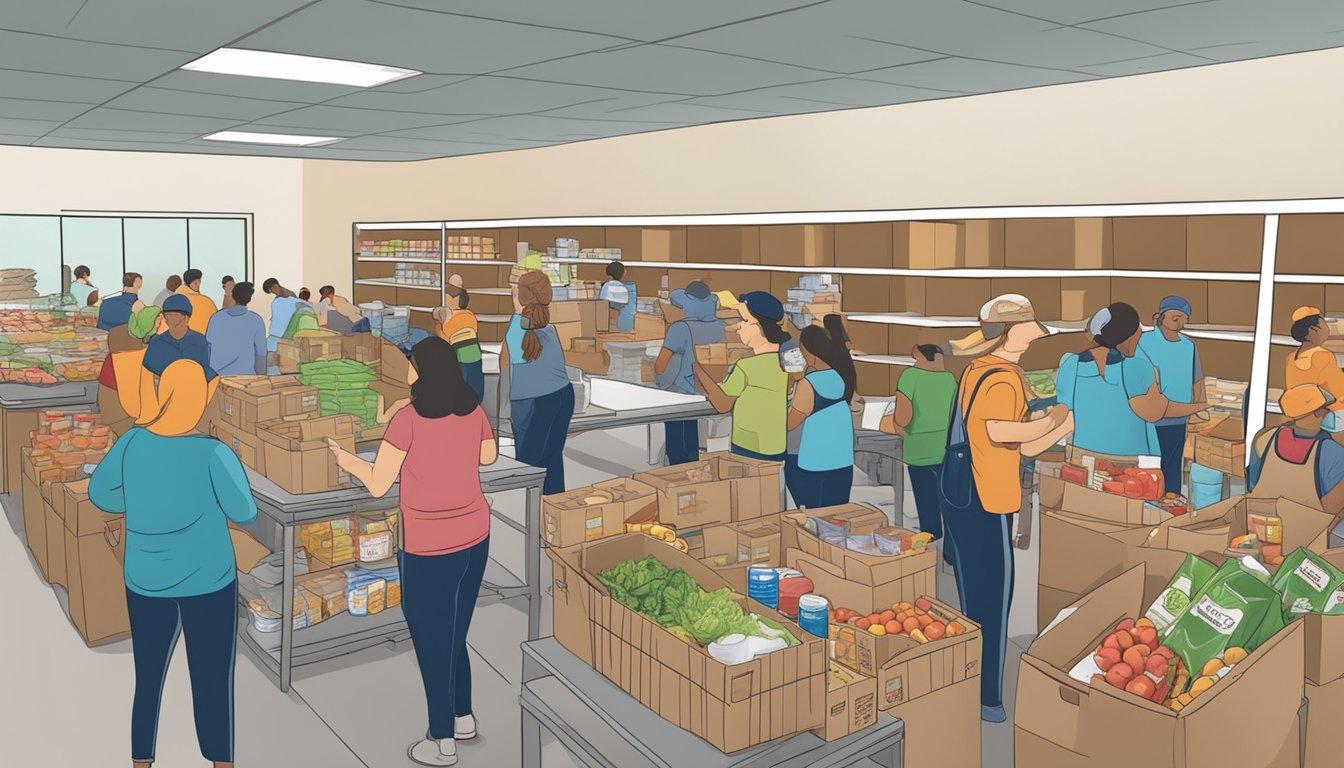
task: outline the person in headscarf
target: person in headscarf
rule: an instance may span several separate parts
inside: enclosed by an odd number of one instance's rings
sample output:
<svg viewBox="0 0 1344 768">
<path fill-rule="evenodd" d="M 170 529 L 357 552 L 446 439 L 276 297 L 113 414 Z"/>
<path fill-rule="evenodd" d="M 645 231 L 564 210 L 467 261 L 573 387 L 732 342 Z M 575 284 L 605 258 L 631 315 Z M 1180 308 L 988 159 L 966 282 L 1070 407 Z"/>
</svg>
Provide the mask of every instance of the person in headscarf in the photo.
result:
<svg viewBox="0 0 1344 768">
<path fill-rule="evenodd" d="M 238 608 L 236 565 L 228 524 L 250 525 L 258 513 L 240 460 L 222 442 L 194 431 L 218 382 L 207 382 L 203 368 L 192 359 L 170 362 L 156 383 L 150 370 L 139 367 L 139 400 L 132 402 L 129 386 L 118 390 L 136 425 L 119 438 L 94 472 L 89 483 L 90 502 L 106 513 L 125 516 L 124 571 L 136 682 L 131 715 L 131 757 L 134 765 L 148 768 L 155 760 L 156 739 L 165 677 L 180 634 L 185 634 L 197 736 L 202 756 L 217 766 L 234 765 L 233 673 L 236 648 Z"/>
<path fill-rule="evenodd" d="M 726 334 L 726 323 L 716 317 L 718 301 L 703 281 L 693 281 L 684 288 L 672 291 L 669 296 L 669 302 L 687 315 L 668 326 L 663 344 L 654 365 L 655 383 L 664 390 L 685 394 L 697 394 L 694 375 L 694 365 L 696 361 L 695 346 L 723 342 Z M 668 466 L 694 462 L 699 459 L 699 443 L 698 420 L 665 422 L 665 452 Z"/>
<path fill-rule="evenodd" d="M 574 410 L 575 396 L 567 371 L 564 353 L 555 328 L 550 322 L 551 283 L 546 275 L 538 270 L 531 270 L 523 274 L 513 289 L 514 314 L 507 327 L 501 357 L 501 371 L 507 371 L 513 432 L 516 442 L 516 459 L 526 464 L 547 469 L 542 493 L 549 495 L 565 491 L 563 451 Z"/>
</svg>

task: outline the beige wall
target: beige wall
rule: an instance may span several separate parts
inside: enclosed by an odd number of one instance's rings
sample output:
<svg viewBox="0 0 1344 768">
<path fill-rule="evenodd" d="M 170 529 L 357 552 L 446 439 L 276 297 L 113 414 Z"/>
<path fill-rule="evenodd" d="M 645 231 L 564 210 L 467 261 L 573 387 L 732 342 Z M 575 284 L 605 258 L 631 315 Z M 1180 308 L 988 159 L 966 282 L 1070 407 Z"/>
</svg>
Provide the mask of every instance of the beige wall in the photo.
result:
<svg viewBox="0 0 1344 768">
<path fill-rule="evenodd" d="M 1344 152 L 1339 151 L 1338 73 L 1344 70 L 1344 49 L 1118 79 L 908 105 L 721 124 L 532 150 L 410 163 L 307 162 L 304 173 L 305 276 L 339 274 L 349 282 L 350 224 L 355 221 L 494 218 L 573 215 L 730 213 L 1055 204 L 1216 201 L 1344 196 Z"/>
<path fill-rule="evenodd" d="M 248 213 L 253 215 L 253 275 L 257 283 L 272 275 L 297 288 L 302 279 L 303 228 L 302 223 L 303 175 L 302 160 L 157 153 L 119 152 L 0 146 L 0 168 L 5 180 L 0 186 L 0 213 L 53 214 L 68 211 L 211 213 Z M 263 296 L 253 305 L 267 317 L 268 299 Z"/>
</svg>

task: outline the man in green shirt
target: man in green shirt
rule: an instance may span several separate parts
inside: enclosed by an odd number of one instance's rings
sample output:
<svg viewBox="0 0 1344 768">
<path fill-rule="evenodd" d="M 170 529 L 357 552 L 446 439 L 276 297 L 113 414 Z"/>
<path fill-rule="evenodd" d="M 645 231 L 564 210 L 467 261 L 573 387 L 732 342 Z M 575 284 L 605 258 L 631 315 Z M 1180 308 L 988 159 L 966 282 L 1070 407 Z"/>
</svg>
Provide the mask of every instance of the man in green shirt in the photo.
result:
<svg viewBox="0 0 1344 768">
<path fill-rule="evenodd" d="M 943 540 L 943 560 L 951 566 L 950 540 L 944 538 L 941 508 L 940 474 L 948 439 L 948 434 L 957 387 L 956 378 L 946 370 L 943 352 L 938 345 L 922 344 L 913 348 L 914 367 L 905 370 L 899 378 L 895 401 L 881 422 L 881 431 L 904 435 L 903 451 L 917 510 L 921 530 Z"/>
</svg>

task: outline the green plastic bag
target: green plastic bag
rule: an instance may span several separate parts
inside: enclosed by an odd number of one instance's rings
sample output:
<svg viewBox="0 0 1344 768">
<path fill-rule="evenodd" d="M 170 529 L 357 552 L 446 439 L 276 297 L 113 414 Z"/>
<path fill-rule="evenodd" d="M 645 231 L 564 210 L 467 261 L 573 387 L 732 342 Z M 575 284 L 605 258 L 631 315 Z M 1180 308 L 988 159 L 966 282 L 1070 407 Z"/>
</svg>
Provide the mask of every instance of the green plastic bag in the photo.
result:
<svg viewBox="0 0 1344 768">
<path fill-rule="evenodd" d="M 1303 546 L 1288 555 L 1270 583 L 1282 596 L 1282 611 L 1284 621 L 1289 622 L 1309 613 L 1335 615 L 1344 614 L 1344 573 L 1327 561 Z"/>
<path fill-rule="evenodd" d="M 1220 656 L 1227 647 L 1242 647 L 1249 653 L 1268 637 L 1260 629 L 1267 616 L 1273 615 L 1281 627 L 1280 596 L 1268 583 L 1267 575 L 1254 572 L 1235 559 L 1229 559 L 1220 566 L 1203 590 L 1192 596 L 1191 606 L 1169 627 L 1164 643 L 1176 653 L 1193 673 L 1201 669 L 1210 660 Z M 1271 624 L 1270 630 L 1277 631 Z"/>
<path fill-rule="evenodd" d="M 1188 554 L 1168 585 L 1144 614 L 1146 618 L 1153 622 L 1159 634 L 1165 632 L 1189 607 L 1193 596 L 1201 591 L 1204 586 L 1217 571 L 1217 567 L 1208 561 L 1196 555 Z"/>
</svg>

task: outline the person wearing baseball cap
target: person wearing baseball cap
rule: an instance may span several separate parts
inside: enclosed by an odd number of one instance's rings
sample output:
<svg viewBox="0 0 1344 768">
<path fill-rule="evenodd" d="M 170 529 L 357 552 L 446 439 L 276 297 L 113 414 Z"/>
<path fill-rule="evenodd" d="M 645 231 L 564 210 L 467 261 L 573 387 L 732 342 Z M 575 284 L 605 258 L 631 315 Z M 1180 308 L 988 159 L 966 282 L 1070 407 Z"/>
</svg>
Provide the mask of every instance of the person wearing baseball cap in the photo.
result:
<svg viewBox="0 0 1344 768">
<path fill-rule="evenodd" d="M 185 295 L 173 294 L 165 299 L 161 315 L 167 330 L 150 337 L 145 351 L 143 367 L 159 377 L 169 365 L 179 359 L 189 359 L 195 361 L 204 369 L 207 381 L 212 380 L 217 375 L 210 365 L 209 345 L 205 335 L 194 330 L 190 326 L 194 303 Z"/>
<path fill-rule="evenodd" d="M 1292 315 L 1291 337 L 1301 346 L 1286 358 L 1285 386 L 1289 389 L 1305 384 L 1313 384 L 1330 394 L 1335 401 L 1330 409 L 1331 415 L 1327 416 L 1326 427 L 1337 433 L 1344 431 L 1344 420 L 1339 413 L 1344 407 L 1344 375 L 1333 353 L 1323 347 L 1330 335 L 1329 327 L 1320 308 L 1304 306 L 1296 309 Z M 1340 422 L 1336 430 L 1336 418 Z"/>
<path fill-rule="evenodd" d="M 1201 363 L 1195 343 L 1183 333 L 1192 311 L 1191 305 L 1184 297 L 1168 296 L 1163 298 L 1153 319 L 1154 328 L 1142 334 L 1138 346 L 1138 354 L 1150 361 L 1156 371 L 1161 393 L 1169 402 L 1168 411 L 1154 426 L 1161 454 L 1161 469 L 1164 475 L 1166 492 L 1179 494 L 1181 490 L 1184 450 L 1189 416 L 1208 407 Z"/>
<path fill-rule="evenodd" d="M 736 296 L 726 291 L 716 293 L 721 307 L 734 310 L 738 314 L 737 333 L 742 343 L 751 348 L 752 355 L 736 362 L 723 382 L 717 382 L 697 361 L 693 366 L 696 382 L 718 413 L 732 413 L 731 451 L 737 455 L 764 460 L 783 461 L 787 447 L 786 428 L 788 401 L 788 376 L 781 365 L 780 345 L 791 340 L 791 336 L 781 325 L 785 315 L 782 302 L 765 291 L 755 291 Z"/>
<path fill-rule="evenodd" d="M 1008 294 L 995 297 L 981 307 L 979 331 L 951 345 L 961 355 L 977 355 L 963 373 L 956 400 L 969 451 L 957 455 L 970 457 L 971 486 L 968 505 L 960 506 L 945 495 L 944 524 L 951 546 L 962 610 L 983 629 L 983 665 L 981 677 L 982 720 L 1003 723 L 1002 679 L 1006 661 L 1007 623 L 1014 583 L 1013 524 L 1022 502 L 1021 457 L 1039 455 L 1069 434 L 1074 426 L 1068 409 L 1058 404 L 1045 412 L 1029 415 L 1028 391 L 1020 361 L 1033 343 L 1051 332 L 1037 320 L 1031 301 L 1022 295 Z"/>
<path fill-rule="evenodd" d="M 1253 440 L 1246 479 L 1249 496 L 1261 498 L 1284 498 L 1334 515 L 1336 523 L 1344 514 L 1344 447 L 1333 439 L 1324 422 L 1338 402 L 1329 392 L 1314 384 L 1302 384 L 1286 390 L 1278 402 L 1289 423 L 1264 429 Z"/>
<path fill-rule="evenodd" d="M 719 301 L 702 281 L 693 281 L 684 288 L 671 291 L 668 302 L 685 313 L 685 317 L 669 325 L 660 351 L 654 365 L 655 382 L 660 389 L 685 394 L 696 394 L 694 364 L 696 359 L 695 347 L 699 345 L 723 343 L 726 331 L 725 322 L 715 317 Z M 698 421 L 690 420 L 665 422 L 665 452 L 668 466 L 694 462 L 699 459 L 699 442 Z"/>
</svg>

